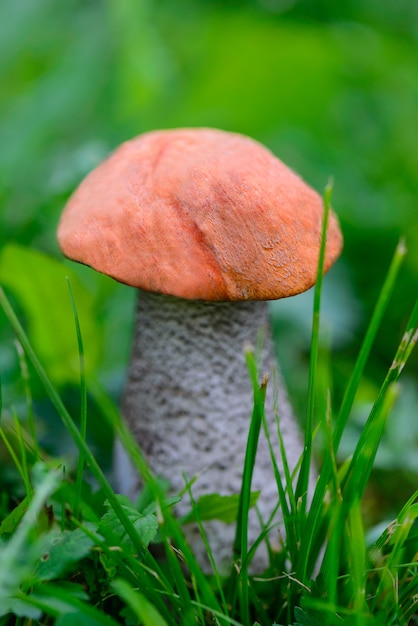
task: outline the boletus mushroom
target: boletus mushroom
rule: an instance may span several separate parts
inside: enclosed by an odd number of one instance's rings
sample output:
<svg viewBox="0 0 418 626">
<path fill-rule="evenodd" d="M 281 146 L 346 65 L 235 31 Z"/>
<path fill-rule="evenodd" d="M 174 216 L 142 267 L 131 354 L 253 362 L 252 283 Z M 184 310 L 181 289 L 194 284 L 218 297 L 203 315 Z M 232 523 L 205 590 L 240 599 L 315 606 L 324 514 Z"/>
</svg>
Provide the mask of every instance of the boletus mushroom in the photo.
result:
<svg viewBox="0 0 418 626">
<path fill-rule="evenodd" d="M 269 327 L 267 301 L 295 295 L 310 288 L 315 282 L 320 245 L 323 205 L 322 198 L 264 146 L 245 136 L 213 129 L 189 128 L 148 132 L 123 144 L 79 185 L 65 208 L 59 224 L 58 239 L 64 255 L 138 289 L 137 316 L 129 374 L 121 409 L 155 473 L 169 479 L 174 494 L 184 489 L 184 476 L 199 476 L 193 486 L 194 497 L 215 492 L 226 495 L 240 492 L 244 456 L 252 406 L 252 391 L 243 351 L 245 344 L 255 343 L 260 328 L 266 329 L 262 363 L 263 371 L 276 367 Z M 266 438 L 261 432 L 251 490 L 261 492 L 256 506 L 266 521 L 279 500 Z M 278 389 L 278 412 L 287 455 L 292 467 L 297 463 L 302 449 L 300 432 L 284 389 Z M 234 526 L 212 521 L 205 526 L 215 559 L 221 570 L 232 557 Z M 328 270 L 341 252 L 342 238 L 336 216 L 329 214 L 324 270 Z M 115 459 L 118 489 L 125 492 L 139 489 L 140 477 L 133 479 L 119 447 Z M 195 526 L 186 533 L 203 567 L 207 570 L 206 553 Z M 271 384 L 266 397 L 266 414 L 273 441 L 277 440 Z M 255 541 L 260 532 L 259 517 L 252 509 L 249 525 L 249 542 Z M 260 571 L 267 565 L 266 551 L 258 550 L 252 567 Z M 186 497 L 175 509 L 182 516 L 190 507 Z"/>
</svg>

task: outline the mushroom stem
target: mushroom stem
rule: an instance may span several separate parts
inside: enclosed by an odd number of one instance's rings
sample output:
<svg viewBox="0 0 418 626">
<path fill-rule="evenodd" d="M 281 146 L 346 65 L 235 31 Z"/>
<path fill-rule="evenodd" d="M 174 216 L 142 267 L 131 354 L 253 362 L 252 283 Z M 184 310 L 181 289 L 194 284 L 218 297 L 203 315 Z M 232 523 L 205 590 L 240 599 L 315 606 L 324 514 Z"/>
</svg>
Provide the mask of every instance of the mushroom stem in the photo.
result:
<svg viewBox="0 0 418 626">
<path fill-rule="evenodd" d="M 194 497 L 215 492 L 228 495 L 240 492 L 246 444 L 253 402 L 251 385 L 246 366 L 243 347 L 248 343 L 255 344 L 260 329 L 265 329 L 265 336 L 260 375 L 277 368 L 269 326 L 267 303 L 262 301 L 222 302 L 193 301 L 142 291 L 139 295 L 132 357 L 122 407 L 123 413 L 155 473 L 169 479 L 173 493 L 179 493 L 184 487 L 183 471 L 189 479 L 199 475 L 193 486 Z M 252 485 L 252 491 L 261 490 L 258 507 L 263 519 L 267 520 L 279 500 L 266 436 L 261 431 Z M 279 376 L 278 411 L 286 451 L 291 469 L 296 465 L 302 450 L 301 435 Z M 234 526 L 211 521 L 205 526 L 217 565 L 223 570 L 231 562 Z M 133 484 L 122 458 L 120 446 L 116 451 L 115 470 L 119 490 L 130 495 L 140 487 L 140 478 Z M 273 405 L 273 386 L 270 382 L 266 399 L 266 415 L 279 466 L 281 465 Z M 208 561 L 196 528 L 185 526 L 186 534 L 203 568 L 208 570 Z M 253 542 L 260 534 L 260 525 L 255 511 L 251 510 L 249 525 L 249 542 Z M 252 566 L 259 572 L 268 565 L 266 552 L 260 549 Z M 175 508 L 180 517 L 191 509 L 186 496 Z M 269 537 L 273 543 L 278 543 L 278 530 L 275 537 Z"/>
</svg>

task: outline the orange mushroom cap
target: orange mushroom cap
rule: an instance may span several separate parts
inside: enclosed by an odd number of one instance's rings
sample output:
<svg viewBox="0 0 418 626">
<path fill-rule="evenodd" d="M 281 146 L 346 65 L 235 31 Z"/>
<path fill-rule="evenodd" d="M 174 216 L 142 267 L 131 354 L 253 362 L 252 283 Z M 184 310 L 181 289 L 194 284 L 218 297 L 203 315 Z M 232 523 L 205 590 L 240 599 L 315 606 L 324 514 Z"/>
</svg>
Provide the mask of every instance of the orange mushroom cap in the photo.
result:
<svg viewBox="0 0 418 626">
<path fill-rule="evenodd" d="M 191 128 L 148 132 L 123 144 L 106 160 L 87 176 L 68 201 L 58 226 L 58 241 L 65 255 L 131 286 L 184 298 L 219 301 L 276 299 L 297 294 L 309 288 L 315 283 L 320 244 L 323 202 L 321 197 L 267 149 L 248 137 L 219 130 Z M 331 211 L 327 235 L 325 269 L 329 269 L 342 250 L 342 238 L 337 219 Z"/>
</svg>

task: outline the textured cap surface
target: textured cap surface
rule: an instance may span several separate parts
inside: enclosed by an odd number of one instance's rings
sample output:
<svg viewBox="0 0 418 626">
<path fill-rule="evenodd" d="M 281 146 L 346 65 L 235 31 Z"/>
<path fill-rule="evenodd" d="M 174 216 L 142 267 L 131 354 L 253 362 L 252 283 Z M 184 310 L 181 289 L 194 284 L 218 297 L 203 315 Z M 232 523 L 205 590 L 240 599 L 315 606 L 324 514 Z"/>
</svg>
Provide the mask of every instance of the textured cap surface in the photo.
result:
<svg viewBox="0 0 418 626">
<path fill-rule="evenodd" d="M 123 144 L 105 161 L 86 177 L 72 196 L 64 210 L 58 229 L 58 240 L 65 255 L 131 286 L 190 299 L 215 300 L 266 300 L 290 296 L 308 289 L 315 282 L 320 242 L 323 202 L 320 196 L 261 144 L 244 136 L 219 130 L 194 128 L 148 132 Z M 336 217 L 331 212 L 327 237 L 325 269 L 329 269 L 342 249 L 342 238 Z"/>
</svg>

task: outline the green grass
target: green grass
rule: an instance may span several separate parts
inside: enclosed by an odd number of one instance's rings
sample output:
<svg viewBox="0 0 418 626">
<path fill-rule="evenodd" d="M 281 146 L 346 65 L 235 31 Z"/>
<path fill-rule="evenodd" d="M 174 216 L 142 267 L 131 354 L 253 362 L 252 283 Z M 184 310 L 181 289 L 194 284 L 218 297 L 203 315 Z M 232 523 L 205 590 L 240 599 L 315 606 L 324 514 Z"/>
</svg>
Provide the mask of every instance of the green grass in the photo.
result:
<svg viewBox="0 0 418 626">
<path fill-rule="evenodd" d="M 233 498 L 208 497 L 193 501 L 193 483 L 185 486 L 192 498 L 193 514 L 204 534 L 204 521 L 215 516 L 228 520 L 236 516 L 235 562 L 229 577 L 203 574 L 183 536 L 181 526 L 170 510 L 176 499 L 167 497 L 164 485 L 156 479 L 109 398 L 97 382 L 86 379 L 83 362 L 83 345 L 74 298 L 72 302 L 80 356 L 80 430 L 75 424 L 45 372 L 5 294 L 0 287 L 0 304 L 17 337 L 29 429 L 22 427 L 16 410 L 12 410 L 13 419 L 0 422 L 0 436 L 23 484 L 19 503 L 4 493 L 1 500 L 0 549 L 0 625 L 142 624 L 148 626 L 207 624 L 325 626 L 329 624 L 403 626 L 418 623 L 418 492 L 412 495 L 400 512 L 373 542 L 369 541 L 362 514 L 362 501 L 387 419 L 401 390 L 398 381 L 418 338 L 418 301 L 414 307 L 363 431 L 350 457 L 337 464 L 338 450 L 372 346 L 391 297 L 406 250 L 402 243 L 397 247 L 340 408 L 334 406 L 329 390 L 332 373 L 317 364 L 321 353 L 320 336 L 321 259 L 315 296 L 305 445 L 297 476 L 290 476 L 282 446 L 283 459 L 272 458 L 286 533 L 281 553 L 272 551 L 267 539 L 274 522 L 264 519 L 265 529 L 258 541 L 267 541 L 271 559 L 270 568 L 260 576 L 250 575 L 248 567 L 255 547 L 247 543 L 248 511 L 257 498 L 251 491 L 251 479 L 259 433 L 265 426 L 264 401 L 267 379 L 260 381 L 254 353 L 247 352 L 248 369 L 254 392 L 254 409 L 249 431 L 241 495 Z M 87 387 L 125 446 L 147 485 L 137 506 L 115 493 L 87 444 Z M 34 370 L 79 451 L 79 462 L 73 473 L 67 470 L 61 459 L 48 458 L 38 443 L 27 367 Z M 322 436 L 328 451 L 312 498 L 305 497 L 315 434 Z M 267 433 L 270 440 L 281 434 L 277 415 L 278 433 Z M 278 467 L 284 463 L 284 481 Z M 154 546 L 160 546 L 158 559 Z"/>
</svg>

